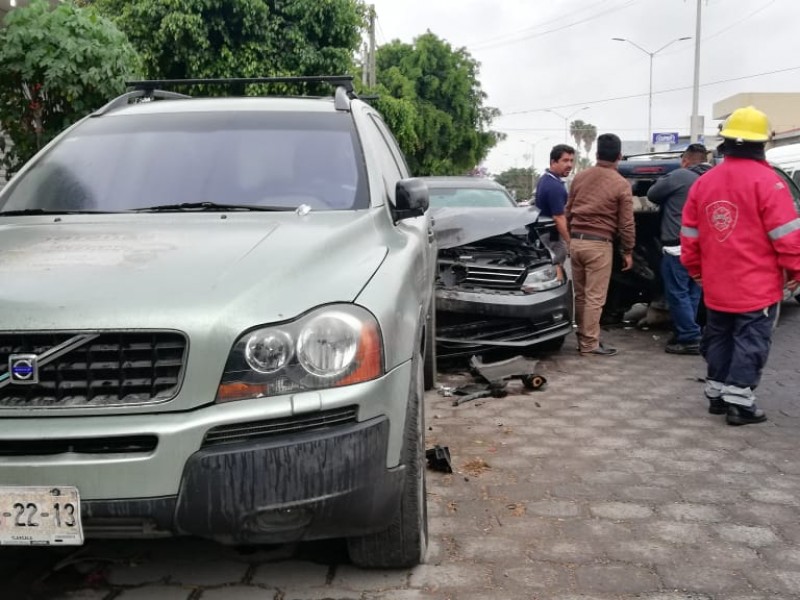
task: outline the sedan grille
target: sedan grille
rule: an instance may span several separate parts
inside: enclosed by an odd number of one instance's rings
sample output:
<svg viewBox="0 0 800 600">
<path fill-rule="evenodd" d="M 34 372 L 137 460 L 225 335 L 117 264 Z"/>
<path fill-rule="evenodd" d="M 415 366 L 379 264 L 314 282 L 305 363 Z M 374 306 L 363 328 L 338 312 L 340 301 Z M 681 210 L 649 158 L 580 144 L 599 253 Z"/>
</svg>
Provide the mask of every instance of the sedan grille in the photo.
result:
<svg viewBox="0 0 800 600">
<path fill-rule="evenodd" d="M 512 290 L 520 289 L 523 282 L 527 269 L 523 267 L 516 267 L 471 263 L 461 263 L 440 261 L 440 269 L 450 270 L 457 284 L 465 284 L 489 289 Z"/>
<path fill-rule="evenodd" d="M 170 400 L 177 394 L 182 380 L 187 350 L 187 341 L 183 334 L 175 332 L 119 332 L 106 332 L 0 333 L 0 408 L 63 408 L 145 404 Z M 37 364 L 35 384 L 16 380 L 9 371 L 9 359 L 17 355 L 35 355 Z"/>
<path fill-rule="evenodd" d="M 204 447 L 228 443 L 242 442 L 284 434 L 296 433 L 325 428 L 356 422 L 357 414 L 357 407 L 345 407 L 337 409 L 283 418 L 232 424 L 215 427 L 207 432 L 202 445 Z"/>
</svg>

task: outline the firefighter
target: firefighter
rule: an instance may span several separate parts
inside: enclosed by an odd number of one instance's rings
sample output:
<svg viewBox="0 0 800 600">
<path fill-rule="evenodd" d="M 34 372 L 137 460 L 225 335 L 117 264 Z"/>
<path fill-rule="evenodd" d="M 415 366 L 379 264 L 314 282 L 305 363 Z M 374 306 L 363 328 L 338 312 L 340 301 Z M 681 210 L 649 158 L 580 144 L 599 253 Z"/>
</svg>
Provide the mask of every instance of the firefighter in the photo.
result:
<svg viewBox="0 0 800 600">
<path fill-rule="evenodd" d="M 766 413 L 756 405 L 755 390 L 768 357 L 778 304 L 783 299 L 784 287 L 795 290 L 800 280 L 800 220 L 787 186 L 765 160 L 765 147 L 770 131 L 767 115 L 750 106 L 735 110 L 726 120 L 720 133 L 723 141 L 719 148 L 724 157 L 723 162 L 698 179 L 691 189 L 682 216 L 681 243 L 681 261 L 693 279 L 702 286 L 707 313 L 707 322 L 702 334 L 701 351 L 707 363 L 705 394 L 711 414 L 725 414 L 728 425 L 745 425 L 766 421 Z"/>
</svg>

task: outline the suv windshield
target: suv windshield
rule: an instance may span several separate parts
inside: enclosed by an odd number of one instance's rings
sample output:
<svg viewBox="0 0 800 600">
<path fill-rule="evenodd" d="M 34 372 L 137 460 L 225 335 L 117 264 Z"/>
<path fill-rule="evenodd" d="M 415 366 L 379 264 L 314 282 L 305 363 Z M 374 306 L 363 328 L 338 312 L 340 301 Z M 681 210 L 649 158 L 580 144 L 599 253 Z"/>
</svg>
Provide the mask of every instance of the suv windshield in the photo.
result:
<svg viewBox="0 0 800 600">
<path fill-rule="evenodd" d="M 33 163 L 30 168 L 0 193 L 0 213 L 20 210 L 116 212 L 183 203 L 209 203 L 293 209 L 304 204 L 320 210 L 366 208 L 368 204 L 363 156 L 348 113 L 237 112 L 220 111 L 106 116 L 88 119 Z"/>
<path fill-rule="evenodd" d="M 497 207 L 515 207 L 516 203 L 504 192 L 500 190 L 473 188 L 437 188 L 428 184 L 429 190 L 430 206 L 438 208 L 445 207 L 478 207 L 482 208 Z"/>
</svg>

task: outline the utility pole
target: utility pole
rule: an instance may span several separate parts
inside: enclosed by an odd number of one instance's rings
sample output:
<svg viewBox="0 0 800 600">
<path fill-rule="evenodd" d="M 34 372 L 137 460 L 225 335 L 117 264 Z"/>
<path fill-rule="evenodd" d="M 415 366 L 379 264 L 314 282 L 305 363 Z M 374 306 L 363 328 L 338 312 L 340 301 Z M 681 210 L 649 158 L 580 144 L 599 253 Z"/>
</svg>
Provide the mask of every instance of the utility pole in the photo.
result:
<svg viewBox="0 0 800 600">
<path fill-rule="evenodd" d="M 366 89 L 369 84 L 369 50 L 368 46 L 365 42 L 362 47 L 362 83 Z"/>
<path fill-rule="evenodd" d="M 368 62 L 369 66 L 368 77 L 368 86 L 372 88 L 377 85 L 376 60 L 376 34 L 375 30 L 376 20 L 376 13 L 374 5 L 369 5 L 369 47 Z"/>
<path fill-rule="evenodd" d="M 698 115 L 699 93 L 700 48 L 701 36 L 701 14 L 702 0 L 697 0 L 696 32 L 695 37 L 694 77 L 693 88 L 692 113 L 690 121 L 690 141 L 693 143 L 698 142 L 700 136 L 704 130 L 704 120 L 702 116 Z"/>
</svg>

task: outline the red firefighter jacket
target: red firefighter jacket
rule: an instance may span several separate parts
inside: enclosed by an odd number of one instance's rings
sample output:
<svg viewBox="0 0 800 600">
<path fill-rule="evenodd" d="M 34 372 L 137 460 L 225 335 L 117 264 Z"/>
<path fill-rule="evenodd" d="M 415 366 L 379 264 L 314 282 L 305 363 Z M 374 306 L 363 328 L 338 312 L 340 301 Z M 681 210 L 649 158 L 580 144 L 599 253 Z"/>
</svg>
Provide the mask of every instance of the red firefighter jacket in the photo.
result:
<svg viewBox="0 0 800 600">
<path fill-rule="evenodd" d="M 787 185 L 766 162 L 740 158 L 729 157 L 701 177 L 692 185 L 682 216 L 681 243 L 681 261 L 692 277 L 701 276 L 705 304 L 714 310 L 733 313 L 741 313 L 759 310 L 782 300 L 785 279 L 800 280 L 800 219 Z"/>
</svg>

